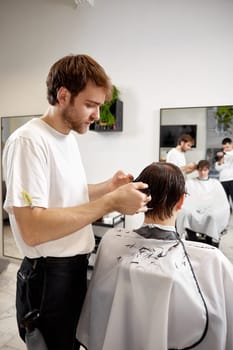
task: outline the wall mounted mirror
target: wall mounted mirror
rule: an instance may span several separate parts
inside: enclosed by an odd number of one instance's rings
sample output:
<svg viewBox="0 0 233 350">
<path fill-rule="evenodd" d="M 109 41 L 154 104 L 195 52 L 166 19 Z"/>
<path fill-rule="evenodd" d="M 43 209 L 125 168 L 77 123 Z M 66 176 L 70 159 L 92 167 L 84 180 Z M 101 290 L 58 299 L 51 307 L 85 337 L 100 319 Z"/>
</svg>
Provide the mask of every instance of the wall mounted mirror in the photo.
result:
<svg viewBox="0 0 233 350">
<path fill-rule="evenodd" d="M 2 246 L 3 248 L 2 255 L 7 257 L 19 259 L 22 258 L 15 243 L 11 230 L 9 222 L 8 214 L 3 208 L 3 203 L 5 198 L 6 188 L 5 183 L 3 177 L 3 173 L 1 170 L 2 192 L 2 202 L 1 200 L 2 206 Z M 11 133 L 31 119 L 41 115 L 29 115 L 27 116 L 17 116 L 1 117 L 1 156 L 3 149 L 4 145 L 7 139 Z"/>
<path fill-rule="evenodd" d="M 202 159 L 206 159 L 210 161 L 211 167 L 210 176 L 214 177 L 218 177 L 218 175 L 214 168 L 214 160 L 216 152 L 221 149 L 221 142 L 224 137 L 229 137 L 233 138 L 233 106 L 218 106 L 174 108 L 164 108 L 160 110 L 160 140 L 159 157 L 160 161 L 165 161 L 167 153 L 171 148 L 176 146 L 178 137 L 182 134 L 186 133 L 190 134 L 194 137 L 195 141 L 194 147 L 186 155 L 187 163 L 192 162 L 197 162 Z"/>
<path fill-rule="evenodd" d="M 187 162 L 197 162 L 202 159 L 207 159 L 211 165 L 210 177 L 218 178 L 219 174 L 214 167 L 216 152 L 221 149 L 221 146 L 223 138 L 228 137 L 233 138 L 233 106 L 210 106 L 206 107 L 164 108 L 160 110 L 160 138 L 159 157 L 160 161 L 166 161 L 166 157 L 167 153 L 171 148 L 176 146 L 178 135 L 185 133 L 190 133 L 195 139 L 195 146 L 185 155 Z M 226 234 L 221 238 L 220 249 L 233 263 L 232 244 L 233 216 L 231 215 Z M 195 171 L 187 176 L 194 177 L 199 174 Z"/>
</svg>

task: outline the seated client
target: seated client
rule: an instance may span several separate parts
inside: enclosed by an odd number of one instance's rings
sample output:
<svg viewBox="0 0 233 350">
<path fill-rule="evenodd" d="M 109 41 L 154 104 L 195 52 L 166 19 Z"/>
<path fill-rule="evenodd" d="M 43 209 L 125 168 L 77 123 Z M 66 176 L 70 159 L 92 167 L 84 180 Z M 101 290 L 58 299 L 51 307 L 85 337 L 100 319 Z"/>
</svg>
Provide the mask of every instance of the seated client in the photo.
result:
<svg viewBox="0 0 233 350">
<path fill-rule="evenodd" d="M 208 160 L 200 160 L 197 166 L 198 177 L 186 180 L 186 190 L 188 194 L 185 199 L 182 209 L 179 213 L 177 219 L 177 230 L 181 236 L 186 235 L 187 232 L 187 239 L 192 240 L 200 240 L 212 245 L 219 246 L 219 242 L 222 234 L 228 225 L 230 213 L 230 208 L 225 191 L 219 180 L 213 178 L 209 178 L 209 174 L 210 166 Z"/>
<path fill-rule="evenodd" d="M 144 224 L 139 228 L 132 230 L 120 228 L 113 228 L 106 233 L 101 241 L 97 255 L 96 263 L 85 301 L 77 331 L 77 337 L 84 346 L 90 350 L 166 350 L 170 349 L 221 350 L 228 350 L 233 349 L 233 334 L 232 330 L 233 316 L 232 290 L 233 286 L 233 265 L 217 248 L 198 242 L 182 241 L 175 230 L 175 223 L 177 215 L 182 206 L 185 194 L 185 181 L 181 170 L 176 166 L 170 163 L 153 163 L 142 171 L 137 180 L 148 183 L 152 199 L 147 207 L 151 208 L 145 214 Z"/>
</svg>

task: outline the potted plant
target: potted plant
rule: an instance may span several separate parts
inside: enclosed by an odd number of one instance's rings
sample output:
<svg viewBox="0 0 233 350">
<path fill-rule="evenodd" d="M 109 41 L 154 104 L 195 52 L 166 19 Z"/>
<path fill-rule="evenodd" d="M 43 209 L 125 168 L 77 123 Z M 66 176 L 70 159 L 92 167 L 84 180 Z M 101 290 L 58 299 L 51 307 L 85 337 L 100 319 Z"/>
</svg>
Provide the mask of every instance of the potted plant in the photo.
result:
<svg viewBox="0 0 233 350">
<path fill-rule="evenodd" d="M 108 102 L 107 102 L 102 106 L 100 108 L 100 115 L 99 126 L 108 128 L 109 129 L 113 128 L 116 122 L 116 119 L 112 112 L 112 107 L 116 102 L 119 98 L 119 91 L 115 85 L 113 86 L 113 90 L 112 99 Z"/>
<path fill-rule="evenodd" d="M 217 109 L 216 115 L 216 119 L 218 124 L 222 130 L 227 131 L 232 127 L 233 110 L 233 106 L 218 106 Z"/>
<path fill-rule="evenodd" d="M 119 98 L 119 94 L 120 94 L 118 89 L 114 84 L 113 86 L 113 91 L 111 100 L 107 102 L 102 106 L 100 108 L 100 116 L 99 120 L 92 124 L 91 123 L 90 130 L 92 130 L 101 132 L 104 131 L 122 131 L 123 129 L 123 103 Z"/>
</svg>

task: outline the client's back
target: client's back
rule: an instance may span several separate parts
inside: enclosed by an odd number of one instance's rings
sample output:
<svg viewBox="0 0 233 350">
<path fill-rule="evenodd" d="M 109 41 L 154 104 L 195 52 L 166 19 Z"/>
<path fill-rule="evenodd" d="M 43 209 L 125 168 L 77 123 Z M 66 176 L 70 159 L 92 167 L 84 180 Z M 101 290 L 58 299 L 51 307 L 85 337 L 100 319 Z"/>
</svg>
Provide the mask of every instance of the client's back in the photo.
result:
<svg viewBox="0 0 233 350">
<path fill-rule="evenodd" d="M 142 171 L 136 180 L 148 183 L 152 200 L 148 204 L 149 209 L 142 226 L 134 230 L 119 228 L 114 228 L 106 233 L 101 241 L 94 271 L 89 287 L 77 333 L 79 339 L 90 350 L 166 350 L 170 349 L 221 350 L 233 350 L 233 336 L 232 332 L 233 316 L 232 294 L 233 284 L 233 267 L 229 260 L 216 248 L 195 242 L 182 242 L 176 232 L 175 225 L 176 217 L 182 206 L 185 194 L 185 181 L 179 168 L 169 163 L 152 163 Z"/>
</svg>

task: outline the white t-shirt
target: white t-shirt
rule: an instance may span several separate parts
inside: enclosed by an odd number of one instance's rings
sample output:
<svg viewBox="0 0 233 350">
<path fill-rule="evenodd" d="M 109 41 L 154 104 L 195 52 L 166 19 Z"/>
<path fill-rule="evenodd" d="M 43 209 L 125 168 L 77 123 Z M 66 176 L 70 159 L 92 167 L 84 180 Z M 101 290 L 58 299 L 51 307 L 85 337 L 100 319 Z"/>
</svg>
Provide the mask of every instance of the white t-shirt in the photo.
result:
<svg viewBox="0 0 233 350">
<path fill-rule="evenodd" d="M 62 208 L 76 206 L 89 202 L 86 178 L 79 151 L 78 144 L 73 132 L 71 132 L 67 135 L 60 133 L 48 125 L 41 119 L 34 118 L 30 121 L 15 131 L 8 139 L 4 148 L 3 159 L 4 176 L 7 187 L 6 199 L 4 205 L 4 209 L 8 212 L 12 230 L 18 247 L 23 255 L 33 258 L 43 256 L 49 256 L 64 257 L 87 253 L 91 252 L 94 246 L 94 238 L 91 225 L 86 226 L 82 229 L 62 238 L 47 242 L 33 247 L 29 246 L 24 242 L 12 211 L 12 207 L 35 206 L 46 208 Z"/>
<path fill-rule="evenodd" d="M 215 167 L 218 172 L 219 170 L 219 180 L 222 182 L 229 181 L 233 181 L 233 150 L 227 152 L 225 152 L 224 159 L 224 163 L 222 164 L 218 164 L 218 162 L 215 163 Z"/>
<path fill-rule="evenodd" d="M 175 148 L 174 148 L 170 150 L 167 155 L 166 162 L 169 162 L 174 164 L 179 167 L 185 166 L 186 165 L 186 161 L 184 152 L 182 152 L 178 150 Z"/>
</svg>

